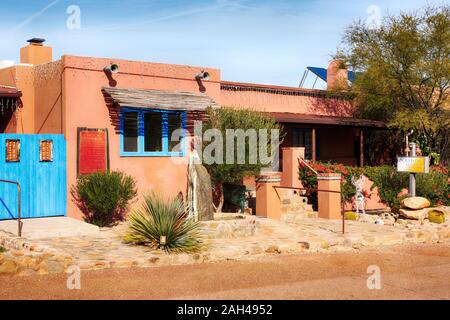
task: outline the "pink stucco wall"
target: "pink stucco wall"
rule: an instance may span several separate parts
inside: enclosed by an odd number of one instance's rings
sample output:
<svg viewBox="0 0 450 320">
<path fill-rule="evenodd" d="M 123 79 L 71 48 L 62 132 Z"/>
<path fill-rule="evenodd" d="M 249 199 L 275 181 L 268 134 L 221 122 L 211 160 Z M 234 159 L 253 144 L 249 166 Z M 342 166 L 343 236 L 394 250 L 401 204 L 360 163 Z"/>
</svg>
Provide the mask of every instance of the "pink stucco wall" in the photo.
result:
<svg viewBox="0 0 450 320">
<path fill-rule="evenodd" d="M 28 133 L 64 133 L 67 143 L 67 172 L 68 190 L 76 182 L 77 160 L 77 127 L 108 128 L 110 169 L 126 171 L 137 179 L 140 198 L 147 192 L 153 190 L 165 196 L 174 196 L 181 192 L 185 195 L 187 186 L 187 156 L 183 158 L 157 157 L 120 157 L 120 137 L 115 116 L 108 106 L 102 91 L 102 87 L 132 88 L 198 92 L 203 90 L 220 105 L 250 108 L 270 112 L 290 112 L 323 115 L 349 116 L 352 112 L 352 105 L 344 100 L 327 98 L 317 90 L 313 90 L 249 84 L 240 84 L 221 81 L 220 69 L 133 61 L 117 59 L 71 56 L 67 55 L 56 61 L 35 65 L 20 65 L 0 70 L 0 84 L 14 86 L 21 90 L 23 106 L 8 128 L 7 132 Z M 119 65 L 119 73 L 113 75 L 113 83 L 104 73 L 103 68 L 112 63 Z M 72 201 L 69 191 L 67 216 L 81 218 L 81 214 Z M 200 87 L 194 76 L 203 70 L 211 74 L 210 80 L 203 82 L 204 89 Z M 191 144 L 192 132 L 189 133 L 186 143 L 188 154 Z M 224 88 L 234 84 L 245 90 L 231 90 Z M 347 131 L 342 134 L 342 139 L 352 138 Z M 349 149 L 343 157 L 354 151 Z"/>
<path fill-rule="evenodd" d="M 179 192 L 186 196 L 187 180 L 187 158 L 155 157 L 120 157 L 120 135 L 117 130 L 113 117 L 106 104 L 101 89 L 111 84 L 103 71 L 104 66 L 114 63 L 119 65 L 120 72 L 113 75 L 117 87 L 199 92 L 199 86 L 194 76 L 201 70 L 209 71 L 211 79 L 203 83 L 207 94 L 215 100 L 220 96 L 220 72 L 216 69 L 128 61 L 113 59 L 99 59 L 68 56 L 64 56 L 62 60 L 63 68 L 63 116 L 64 120 L 63 131 L 67 140 L 67 177 L 69 186 L 76 182 L 77 148 L 77 127 L 100 128 L 107 128 L 109 133 L 109 152 L 111 169 L 124 171 L 136 178 L 138 182 L 138 188 L 140 196 L 152 190 L 157 192 L 164 196 L 176 196 Z M 68 216 L 80 217 L 80 212 L 72 202 L 70 195 L 68 195 Z M 188 154 L 191 143 L 191 136 L 187 136 Z"/>
</svg>

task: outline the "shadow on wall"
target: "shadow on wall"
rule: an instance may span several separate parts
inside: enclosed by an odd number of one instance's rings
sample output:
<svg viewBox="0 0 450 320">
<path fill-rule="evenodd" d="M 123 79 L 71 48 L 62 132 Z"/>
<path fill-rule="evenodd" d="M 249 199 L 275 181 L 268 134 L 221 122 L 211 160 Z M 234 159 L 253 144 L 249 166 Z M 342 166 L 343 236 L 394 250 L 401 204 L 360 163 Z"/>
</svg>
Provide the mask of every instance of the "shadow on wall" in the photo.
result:
<svg viewBox="0 0 450 320">
<path fill-rule="evenodd" d="M 355 108 L 350 101 L 344 98 L 331 98 L 326 96 L 324 97 L 319 97 L 311 99 L 311 106 L 309 111 L 312 113 L 316 113 L 344 117 L 353 116 L 355 112 Z"/>
</svg>

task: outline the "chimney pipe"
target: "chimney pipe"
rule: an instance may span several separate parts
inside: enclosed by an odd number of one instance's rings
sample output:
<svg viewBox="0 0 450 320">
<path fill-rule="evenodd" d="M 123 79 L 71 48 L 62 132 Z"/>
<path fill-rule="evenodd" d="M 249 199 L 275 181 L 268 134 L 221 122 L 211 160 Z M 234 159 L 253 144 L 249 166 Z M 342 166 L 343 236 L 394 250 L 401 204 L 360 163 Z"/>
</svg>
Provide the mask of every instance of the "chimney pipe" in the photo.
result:
<svg viewBox="0 0 450 320">
<path fill-rule="evenodd" d="M 343 60 L 332 60 L 329 65 L 327 71 L 327 89 L 329 90 L 344 89 L 348 88 L 348 70 Z"/>
<path fill-rule="evenodd" d="M 22 63 L 35 65 L 47 63 L 53 61 L 52 56 L 52 48 L 43 45 L 46 39 L 38 38 L 33 38 L 26 41 L 30 44 L 20 49 L 20 62 Z"/>
</svg>

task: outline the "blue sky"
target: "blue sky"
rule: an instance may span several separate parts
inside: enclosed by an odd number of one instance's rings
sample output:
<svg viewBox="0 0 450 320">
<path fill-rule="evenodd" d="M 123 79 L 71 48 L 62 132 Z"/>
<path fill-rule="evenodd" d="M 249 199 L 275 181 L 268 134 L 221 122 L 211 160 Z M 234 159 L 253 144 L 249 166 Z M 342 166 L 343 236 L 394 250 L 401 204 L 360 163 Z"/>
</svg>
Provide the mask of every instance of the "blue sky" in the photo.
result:
<svg viewBox="0 0 450 320">
<path fill-rule="evenodd" d="M 379 8 L 382 16 L 388 12 L 397 13 L 403 10 L 414 10 L 428 3 L 443 3 L 423 0 L 351 0 L 347 1 L 325 0 L 272 1 L 264 0 L 193 0 L 189 1 L 169 0 L 94 0 L 0 0 L 0 27 L 3 43 L 0 47 L 0 60 L 19 60 L 19 49 L 30 37 L 42 37 L 47 39 L 47 44 L 53 46 L 55 59 L 64 54 L 128 59 L 221 68 L 223 80 L 297 86 L 306 66 L 326 66 L 338 46 L 345 26 L 358 19 L 367 20 L 371 14 L 368 10 L 372 6 Z M 79 6 L 81 14 L 80 29 L 68 29 L 66 23 L 70 15 L 66 11 L 70 5 Z"/>
</svg>

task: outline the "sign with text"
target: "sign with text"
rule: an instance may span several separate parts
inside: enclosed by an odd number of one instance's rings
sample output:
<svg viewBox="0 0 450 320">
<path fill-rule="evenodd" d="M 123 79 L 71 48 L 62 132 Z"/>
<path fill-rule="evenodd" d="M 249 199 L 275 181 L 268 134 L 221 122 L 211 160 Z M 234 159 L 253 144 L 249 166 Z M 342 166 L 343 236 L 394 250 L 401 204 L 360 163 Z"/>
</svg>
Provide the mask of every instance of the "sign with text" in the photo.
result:
<svg viewBox="0 0 450 320">
<path fill-rule="evenodd" d="M 401 172 L 418 173 L 429 173 L 429 158 L 427 157 L 398 157 L 397 170 L 397 171 Z"/>
</svg>

